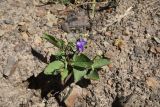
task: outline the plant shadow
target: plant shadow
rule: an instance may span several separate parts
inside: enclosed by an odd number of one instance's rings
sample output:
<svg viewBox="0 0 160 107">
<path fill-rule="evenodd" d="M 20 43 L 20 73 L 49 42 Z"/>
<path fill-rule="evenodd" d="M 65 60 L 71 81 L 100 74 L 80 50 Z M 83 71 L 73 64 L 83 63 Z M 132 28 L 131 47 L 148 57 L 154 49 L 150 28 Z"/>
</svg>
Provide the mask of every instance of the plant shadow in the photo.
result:
<svg viewBox="0 0 160 107">
<path fill-rule="evenodd" d="M 60 75 L 53 76 L 52 74 L 52 76 L 46 75 L 42 72 L 36 77 L 34 75 L 27 79 L 28 84 L 29 82 L 28 88 L 31 89 L 36 89 L 34 90 L 40 89 L 41 91 L 41 98 L 43 98 L 48 99 L 48 95 L 49 93 L 53 94 L 53 95 L 59 104 L 63 106 L 64 105 L 60 100 L 58 97 L 61 91 L 63 91 L 65 89 L 66 85 L 63 85 L 61 84 Z"/>
<path fill-rule="evenodd" d="M 119 98 L 117 97 L 116 97 L 112 104 L 112 107 L 123 107 L 123 105 L 121 103 Z"/>
<path fill-rule="evenodd" d="M 105 6 L 101 7 L 97 10 L 96 11 L 100 12 L 106 10 L 108 10 L 112 8 L 112 9 L 116 9 L 117 5 L 117 4 L 116 0 L 110 0 Z"/>
<path fill-rule="evenodd" d="M 50 97 L 48 96 L 49 94 L 53 95 L 59 104 L 61 106 L 65 106 L 65 105 L 59 98 L 60 93 L 68 86 L 70 86 L 74 81 L 74 79 L 73 74 L 70 79 L 69 78 L 65 84 L 62 84 L 61 80 L 61 76 L 59 75 L 45 75 L 43 70 L 40 74 L 35 77 L 34 75 L 33 75 L 26 80 L 27 83 L 28 81 L 28 87 L 29 89 L 33 89 L 37 90 L 40 89 L 41 91 L 41 98 L 49 99 L 48 98 Z M 40 53 L 36 51 L 36 50 L 32 48 L 32 54 L 41 61 L 45 63 L 47 63 L 46 59 L 45 58 L 47 57 L 45 57 Z M 90 83 L 90 80 L 83 79 L 76 84 L 82 87 L 82 88 L 86 88 Z M 54 61 L 54 56 L 51 56 L 50 58 L 50 62 Z"/>
<path fill-rule="evenodd" d="M 67 83 L 63 85 L 61 82 L 60 75 L 53 76 L 52 74 L 52 76 L 46 75 L 42 72 L 36 77 L 33 75 L 29 78 L 27 80 L 28 84 L 29 83 L 28 87 L 29 89 L 33 89 L 37 90 L 40 89 L 41 91 L 41 98 L 43 98 L 48 99 L 49 97 L 48 98 L 49 93 L 53 95 L 57 101 L 60 106 L 65 106 L 64 102 L 59 99 L 59 96 L 62 91 L 68 86 L 70 86 L 71 83 L 73 83 L 73 75 Z M 83 88 L 85 88 L 90 84 L 90 80 L 83 79 L 76 84 Z"/>
<path fill-rule="evenodd" d="M 42 54 L 33 48 L 31 46 L 31 52 L 33 56 L 37 58 L 44 63 L 47 63 L 47 57 L 42 55 Z"/>
<path fill-rule="evenodd" d="M 39 89 L 41 89 L 41 97 L 44 98 L 44 97 L 47 98 L 47 94 L 49 93 L 54 89 L 55 92 L 57 92 L 63 89 L 63 87 L 60 83 L 59 79 L 57 78 L 60 76 L 50 76 L 46 75 L 42 72 L 36 77 L 33 75 L 29 78 L 27 80 L 29 84 L 28 87 L 30 89 L 36 89 L 34 90 Z"/>
</svg>

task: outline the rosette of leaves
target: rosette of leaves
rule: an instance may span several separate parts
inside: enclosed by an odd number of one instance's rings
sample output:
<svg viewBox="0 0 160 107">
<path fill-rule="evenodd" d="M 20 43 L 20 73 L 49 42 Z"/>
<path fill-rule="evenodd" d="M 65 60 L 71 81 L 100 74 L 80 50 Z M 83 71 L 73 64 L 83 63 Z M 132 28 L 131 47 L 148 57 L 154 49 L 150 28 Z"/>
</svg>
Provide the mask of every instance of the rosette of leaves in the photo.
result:
<svg viewBox="0 0 160 107">
<path fill-rule="evenodd" d="M 60 74 L 61 75 L 61 79 L 62 83 L 66 83 L 67 80 L 72 76 L 74 77 L 74 81 L 75 83 L 79 81 L 83 78 L 95 80 L 99 80 L 98 69 L 105 65 L 110 64 L 110 61 L 107 59 L 100 56 L 95 57 L 93 60 L 89 59 L 85 54 L 77 52 L 76 47 L 76 43 L 71 43 L 73 42 L 66 43 L 62 40 L 55 37 L 51 35 L 46 34 L 42 37 L 51 43 L 58 48 L 59 48 L 59 52 L 57 52 L 57 54 L 53 55 L 57 58 L 56 59 L 48 64 L 44 71 L 44 74 L 49 75 L 56 75 Z"/>
</svg>

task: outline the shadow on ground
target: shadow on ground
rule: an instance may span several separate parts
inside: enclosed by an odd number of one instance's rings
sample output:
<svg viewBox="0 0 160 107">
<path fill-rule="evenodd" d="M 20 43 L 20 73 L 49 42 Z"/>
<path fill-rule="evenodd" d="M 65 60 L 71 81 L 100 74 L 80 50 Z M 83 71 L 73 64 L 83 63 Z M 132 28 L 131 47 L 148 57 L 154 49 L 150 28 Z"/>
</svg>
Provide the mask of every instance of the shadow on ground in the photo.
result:
<svg viewBox="0 0 160 107">
<path fill-rule="evenodd" d="M 47 96 L 49 93 L 53 95 L 59 104 L 61 106 L 65 106 L 63 102 L 61 100 L 60 102 L 59 96 L 62 91 L 74 81 L 73 76 L 71 76 L 71 77 L 64 85 L 62 84 L 60 75 L 45 75 L 42 70 L 42 72 L 39 75 L 35 77 L 34 75 L 33 75 L 27 79 L 28 84 L 29 82 L 28 88 L 31 89 L 36 89 L 34 90 L 40 89 L 41 91 L 41 98 L 45 98 L 48 99 L 48 96 Z M 45 57 L 40 53 L 36 51 L 36 50 L 32 48 L 31 51 L 33 55 L 34 56 L 40 60 L 41 61 L 45 63 L 47 63 L 47 61 L 46 57 Z M 90 80 L 83 79 L 76 84 L 82 87 L 85 88 L 90 84 Z M 50 58 L 50 62 L 54 61 L 54 56 L 51 56 Z"/>
</svg>

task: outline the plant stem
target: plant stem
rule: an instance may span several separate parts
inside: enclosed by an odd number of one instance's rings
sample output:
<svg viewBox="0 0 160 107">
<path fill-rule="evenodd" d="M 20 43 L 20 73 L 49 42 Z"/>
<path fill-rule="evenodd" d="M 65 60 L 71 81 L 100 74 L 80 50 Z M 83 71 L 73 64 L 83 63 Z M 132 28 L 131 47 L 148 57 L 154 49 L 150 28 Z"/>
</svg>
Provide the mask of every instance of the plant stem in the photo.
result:
<svg viewBox="0 0 160 107">
<path fill-rule="evenodd" d="M 72 74 L 71 72 L 67 77 L 64 82 L 65 85 L 70 78 L 71 78 Z"/>
<path fill-rule="evenodd" d="M 92 9 L 91 19 L 92 18 L 94 18 L 95 12 L 96 0 L 93 0 Z"/>
</svg>

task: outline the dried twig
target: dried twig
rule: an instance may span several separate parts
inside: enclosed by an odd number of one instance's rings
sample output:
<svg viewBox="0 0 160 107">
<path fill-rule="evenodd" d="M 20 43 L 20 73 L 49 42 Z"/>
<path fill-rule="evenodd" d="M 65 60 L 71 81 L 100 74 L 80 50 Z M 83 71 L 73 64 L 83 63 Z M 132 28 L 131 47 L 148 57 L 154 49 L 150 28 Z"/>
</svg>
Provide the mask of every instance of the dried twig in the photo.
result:
<svg viewBox="0 0 160 107">
<path fill-rule="evenodd" d="M 84 5 L 91 4 L 95 4 L 95 2 L 86 2 L 78 4 L 75 6 L 78 7 Z M 108 3 L 108 1 L 104 2 L 96 2 L 96 4 L 98 4 L 102 3 L 103 4 Z"/>
<path fill-rule="evenodd" d="M 112 26 L 110 25 L 114 25 L 113 24 L 118 22 L 118 23 L 125 17 L 133 13 L 132 11 L 131 13 L 131 11 L 133 7 L 129 7 L 125 12 L 124 14 L 120 15 L 116 15 L 114 19 L 108 21 L 111 22 L 106 25 L 105 26 L 103 29 L 99 30 L 96 31 L 101 32 L 106 31 L 107 27 Z"/>
</svg>

